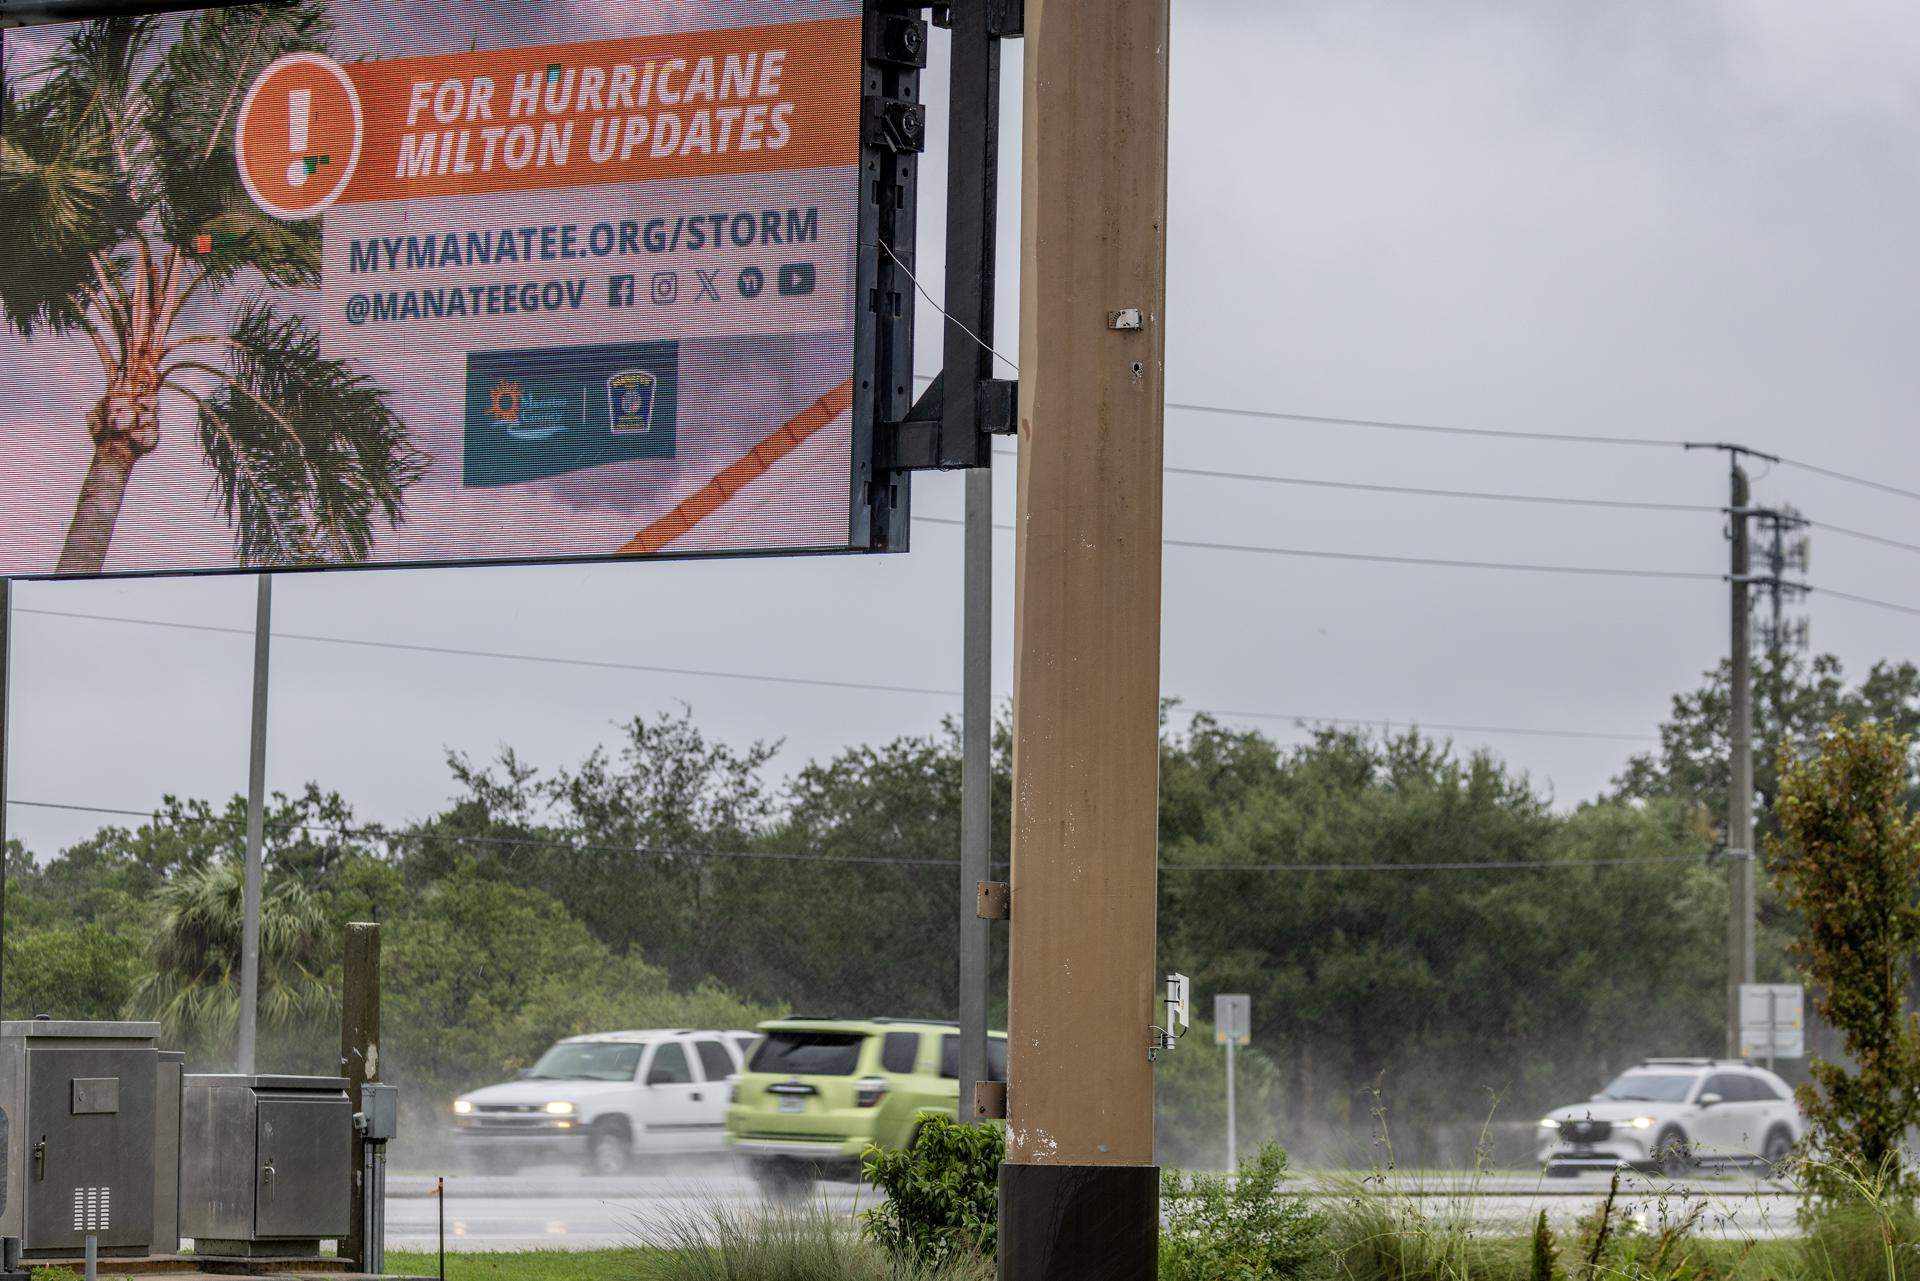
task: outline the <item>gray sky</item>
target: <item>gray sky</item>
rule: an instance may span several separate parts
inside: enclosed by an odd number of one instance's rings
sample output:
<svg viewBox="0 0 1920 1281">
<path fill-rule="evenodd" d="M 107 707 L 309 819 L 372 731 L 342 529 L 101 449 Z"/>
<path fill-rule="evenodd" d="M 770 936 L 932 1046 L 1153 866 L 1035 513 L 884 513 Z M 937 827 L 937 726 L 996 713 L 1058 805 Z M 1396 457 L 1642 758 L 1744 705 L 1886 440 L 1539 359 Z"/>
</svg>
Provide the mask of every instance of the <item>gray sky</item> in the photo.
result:
<svg viewBox="0 0 1920 1281">
<path fill-rule="evenodd" d="M 1920 11 L 1892 0 L 1676 0 L 1530 4 L 1331 0 L 1175 0 L 1168 374 L 1170 399 L 1286 411 L 1517 429 L 1732 439 L 1920 489 L 1920 462 L 1899 446 L 1920 399 L 1911 337 L 1920 330 Z M 1725 649 L 1725 590 L 1717 584 L 1419 569 L 1173 548 L 1166 553 L 1164 691 L 1193 707 L 1643 734 Z M 948 689 L 959 684 L 959 531 L 925 524 L 902 557 L 286 576 L 276 586 L 278 631 Z M 275 646 L 270 786 L 321 781 L 382 822 L 426 815 L 451 795 L 445 748 L 486 755 L 505 743 L 542 765 L 575 761 L 627 717 L 683 703 L 723 738 L 785 740 L 782 770 L 852 743 L 931 731 L 955 700 L 348 648 L 287 639 Z M 251 579 L 21 585 L 17 588 L 11 793 L 19 800 L 149 808 L 165 793 L 221 797 L 245 786 L 249 639 L 48 617 L 45 609 L 246 628 L 253 617 Z M 1169 537 L 1388 554 L 1716 571 L 1726 562 L 1718 517 L 1447 501 L 1172 476 L 1165 493 Z M 1338 480 L 1716 503 L 1726 484 L 1717 455 L 1449 438 L 1174 413 L 1167 429 L 1169 463 Z M 1792 501 L 1813 517 L 1914 541 L 1920 503 L 1779 469 L 1756 483 L 1761 501 Z M 1573 804 L 1603 788 L 1634 743 L 1470 733 Z M 1815 596 L 1813 642 L 1860 672 L 1876 658 L 1913 656 L 1915 619 Z M 1815 532 L 1814 583 L 1920 605 L 1912 555 Z M 1019 56 L 1009 60 L 1000 350 L 1015 352 Z M 97 826 L 95 817 L 14 806 L 8 828 L 43 855 Z M 922 262 L 938 282 L 944 130 L 937 127 L 923 187 Z M 1010 672 L 1012 547 L 1000 535 L 996 667 L 1003 692 Z M 958 515 L 958 477 L 916 478 L 918 513 Z M 937 363 L 938 323 L 922 308 L 922 369 Z M 997 476 L 1001 519 L 1011 513 L 1013 475 Z M 938 121 L 946 88 L 936 73 L 928 95 Z M 1300 736 L 1285 720 L 1259 722 L 1284 740 Z"/>
</svg>

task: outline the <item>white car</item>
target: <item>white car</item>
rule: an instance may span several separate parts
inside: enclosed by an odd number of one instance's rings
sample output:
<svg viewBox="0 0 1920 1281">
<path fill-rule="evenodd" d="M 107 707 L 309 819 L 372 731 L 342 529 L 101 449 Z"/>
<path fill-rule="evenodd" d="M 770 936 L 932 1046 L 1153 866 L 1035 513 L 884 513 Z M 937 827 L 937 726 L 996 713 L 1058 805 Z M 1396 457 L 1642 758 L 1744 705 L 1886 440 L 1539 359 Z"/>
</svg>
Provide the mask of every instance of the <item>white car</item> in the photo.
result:
<svg viewBox="0 0 1920 1281">
<path fill-rule="evenodd" d="M 1588 1102 L 1556 1109 L 1538 1123 L 1537 1156 L 1547 1173 L 1574 1173 L 1581 1169 L 1650 1168 L 1676 1177 L 1700 1165 L 1760 1164 L 1777 1169 L 1805 1133 L 1805 1122 L 1787 1084 L 1774 1074 L 1739 1060 L 1649 1059 L 1621 1074 Z"/>
<path fill-rule="evenodd" d="M 740 1030 L 649 1029 L 574 1036 L 556 1043 L 514 1081 L 488 1086 L 460 1096 L 452 1105 L 455 1141 L 481 1170 L 504 1173 L 533 1161 L 557 1157 L 581 1162 L 591 1174 L 620 1174 L 638 1157 L 723 1152 L 725 1117 L 734 1077 L 759 1033 Z"/>
</svg>

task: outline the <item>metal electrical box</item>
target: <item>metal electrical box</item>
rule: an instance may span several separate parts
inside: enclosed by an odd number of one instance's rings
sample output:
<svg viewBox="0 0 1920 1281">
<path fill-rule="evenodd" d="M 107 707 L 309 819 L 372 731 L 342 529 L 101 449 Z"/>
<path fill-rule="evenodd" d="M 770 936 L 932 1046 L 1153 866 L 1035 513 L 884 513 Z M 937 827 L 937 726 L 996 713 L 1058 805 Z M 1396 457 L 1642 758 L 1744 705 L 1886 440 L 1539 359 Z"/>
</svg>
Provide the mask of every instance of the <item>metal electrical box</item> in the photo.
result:
<svg viewBox="0 0 1920 1281">
<path fill-rule="evenodd" d="M 154 1198 L 152 1254 L 167 1255 L 178 1253 L 181 1239 L 179 1190 L 180 1174 L 181 1107 L 185 1059 L 185 1053 L 176 1051 L 159 1051 L 155 1115 L 156 1123 Z"/>
<path fill-rule="evenodd" d="M 24 1257 L 75 1256 L 82 1251 L 86 1237 L 93 1236 L 102 1255 L 146 1255 L 154 1238 L 155 1152 L 160 1123 L 156 1110 L 159 1024 L 32 1020 L 0 1022 L 0 1106 L 9 1120 L 5 1145 L 7 1201 L 0 1213 L 0 1236 L 19 1236 Z"/>
<path fill-rule="evenodd" d="M 223 1075 L 187 1075 L 182 1098 L 181 1231 L 195 1242 L 195 1254 L 253 1257 L 316 1255 L 321 1239 L 338 1239 L 349 1233 L 354 1116 L 343 1078 Z"/>
</svg>

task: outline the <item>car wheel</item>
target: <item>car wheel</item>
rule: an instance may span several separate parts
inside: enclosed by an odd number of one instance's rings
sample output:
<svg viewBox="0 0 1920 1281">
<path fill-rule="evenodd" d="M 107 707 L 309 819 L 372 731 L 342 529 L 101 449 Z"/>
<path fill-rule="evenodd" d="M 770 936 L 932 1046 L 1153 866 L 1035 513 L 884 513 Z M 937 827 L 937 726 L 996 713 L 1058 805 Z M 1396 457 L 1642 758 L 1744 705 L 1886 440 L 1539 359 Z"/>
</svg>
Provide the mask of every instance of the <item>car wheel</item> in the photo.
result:
<svg viewBox="0 0 1920 1281">
<path fill-rule="evenodd" d="M 798 1162 L 782 1160 L 763 1160 L 752 1163 L 751 1174 L 764 1199 L 773 1204 L 781 1206 L 791 1206 L 803 1199 L 810 1187 L 811 1180 L 806 1168 Z"/>
<path fill-rule="evenodd" d="M 586 1167 L 589 1174 L 608 1178 L 622 1173 L 628 1168 L 631 1156 L 631 1143 L 624 1125 L 603 1123 L 595 1126 L 589 1135 Z"/>
<path fill-rule="evenodd" d="M 1672 1179 L 1684 1178 L 1693 1173 L 1696 1168 L 1692 1148 L 1684 1133 L 1677 1128 L 1670 1127 L 1661 1131 L 1656 1140 L 1652 1155 L 1661 1174 Z"/>
<path fill-rule="evenodd" d="M 1793 1160 L 1794 1140 L 1790 1130 L 1784 1126 L 1775 1126 L 1768 1134 L 1761 1153 L 1764 1171 L 1770 1177 L 1777 1179 L 1784 1178 L 1789 1174 Z"/>
</svg>

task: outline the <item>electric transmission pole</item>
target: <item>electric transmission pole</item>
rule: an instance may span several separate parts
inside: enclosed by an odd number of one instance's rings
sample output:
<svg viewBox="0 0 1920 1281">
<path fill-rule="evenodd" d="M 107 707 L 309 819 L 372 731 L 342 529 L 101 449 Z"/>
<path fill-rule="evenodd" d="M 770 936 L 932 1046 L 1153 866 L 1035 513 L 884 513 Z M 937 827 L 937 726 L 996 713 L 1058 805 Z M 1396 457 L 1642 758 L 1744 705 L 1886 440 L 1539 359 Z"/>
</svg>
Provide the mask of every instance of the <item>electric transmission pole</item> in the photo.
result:
<svg viewBox="0 0 1920 1281">
<path fill-rule="evenodd" d="M 1687 443 L 1686 448 L 1718 449 L 1728 454 L 1730 471 L 1729 536 L 1731 544 L 1730 589 L 1729 763 L 1726 850 L 1729 885 L 1729 911 L 1727 940 L 1726 1055 L 1738 1058 L 1740 1049 L 1740 986 L 1755 981 L 1755 919 L 1756 915 L 1751 720 L 1752 677 L 1751 664 L 1751 517 L 1749 478 L 1741 462 L 1748 456 L 1776 462 L 1772 457 L 1729 443 Z"/>
<path fill-rule="evenodd" d="M 1751 725 L 1750 490 L 1747 474 L 1740 464 L 1741 451 L 1730 451 L 1731 621 L 1729 703 L 1729 777 L 1727 850 L 1729 885 L 1727 1056 L 1737 1057 L 1740 1050 L 1740 986 L 1755 980 L 1754 937 L 1755 899 L 1752 802 L 1753 798 Z"/>
</svg>

